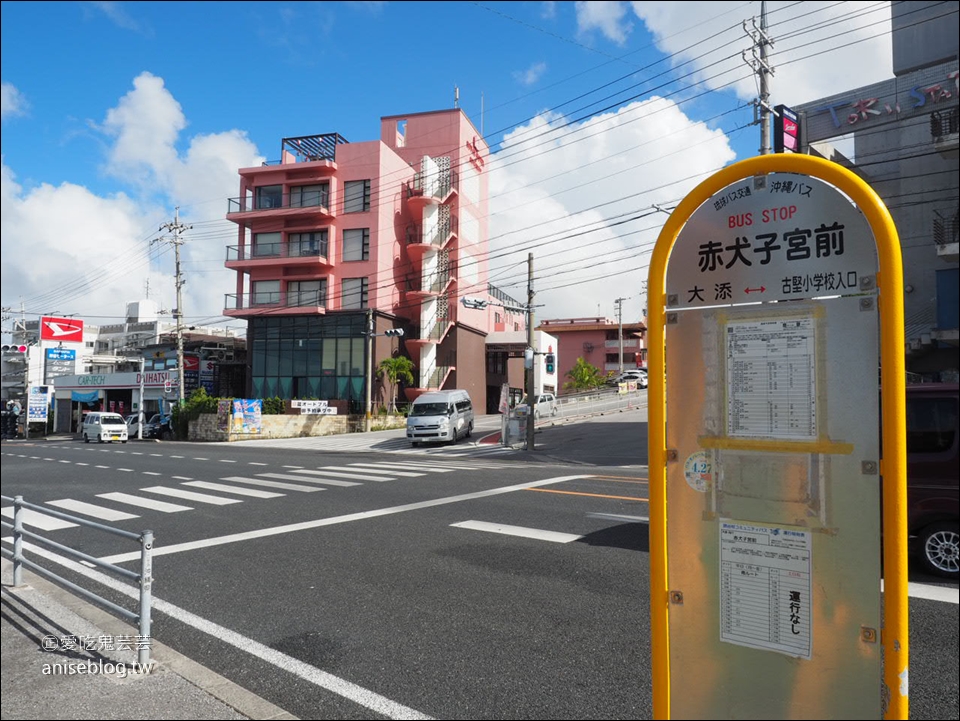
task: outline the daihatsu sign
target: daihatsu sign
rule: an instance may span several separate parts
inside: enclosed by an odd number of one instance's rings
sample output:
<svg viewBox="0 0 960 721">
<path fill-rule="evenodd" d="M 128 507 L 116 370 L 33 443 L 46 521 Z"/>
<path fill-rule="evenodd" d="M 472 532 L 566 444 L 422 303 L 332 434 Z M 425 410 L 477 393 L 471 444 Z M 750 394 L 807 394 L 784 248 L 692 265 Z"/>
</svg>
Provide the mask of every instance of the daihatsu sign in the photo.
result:
<svg viewBox="0 0 960 721">
<path fill-rule="evenodd" d="M 41 340 L 75 343 L 83 343 L 83 321 L 69 318 L 45 317 L 41 317 L 40 326 L 41 334 Z"/>
<path fill-rule="evenodd" d="M 650 374 L 649 413 L 651 592 L 655 718 L 907 718 L 907 665 L 904 375 L 902 289 L 899 241 L 886 208 L 868 185 L 841 166 L 808 156 L 780 154 L 754 158 L 726 168 L 697 187 L 675 210 L 656 243 L 650 274 Z M 885 594 L 881 605 L 881 547 Z"/>
</svg>

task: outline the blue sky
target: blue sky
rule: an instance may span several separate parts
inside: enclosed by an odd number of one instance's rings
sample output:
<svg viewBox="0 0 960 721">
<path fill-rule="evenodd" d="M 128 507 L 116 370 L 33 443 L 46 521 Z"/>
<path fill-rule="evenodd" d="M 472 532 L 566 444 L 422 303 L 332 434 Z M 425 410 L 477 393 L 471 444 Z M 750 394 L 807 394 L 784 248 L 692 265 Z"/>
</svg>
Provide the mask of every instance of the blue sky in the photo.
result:
<svg viewBox="0 0 960 721">
<path fill-rule="evenodd" d="M 751 43 L 742 26 L 760 15 L 760 2 L 548 2 L 135 2 L 2 2 L 2 305 L 17 314 L 76 314 L 91 323 L 117 322 L 127 302 L 149 295 L 168 309 L 175 305 L 171 246 L 154 242 L 179 205 L 182 221 L 194 227 L 184 236 L 185 314 L 190 322 L 241 327 L 219 315 L 236 276 L 223 268 L 224 247 L 237 241 L 232 224 L 224 222 L 228 198 L 239 194 L 237 168 L 277 158 L 282 137 L 337 132 L 354 142 L 378 139 L 380 116 L 452 108 L 457 87 L 460 104 L 494 150 L 490 168 L 492 279 L 516 298 L 525 298 L 527 245 L 534 245 L 538 319 L 614 314 L 614 299 L 623 296 L 625 320 L 640 316 L 649 251 L 665 216 L 654 209 L 672 206 L 701 179 L 729 163 L 757 154 L 760 130 L 751 124 L 757 83 L 740 55 Z M 796 104 L 891 77 L 888 2 L 769 2 L 773 102 Z"/>
</svg>

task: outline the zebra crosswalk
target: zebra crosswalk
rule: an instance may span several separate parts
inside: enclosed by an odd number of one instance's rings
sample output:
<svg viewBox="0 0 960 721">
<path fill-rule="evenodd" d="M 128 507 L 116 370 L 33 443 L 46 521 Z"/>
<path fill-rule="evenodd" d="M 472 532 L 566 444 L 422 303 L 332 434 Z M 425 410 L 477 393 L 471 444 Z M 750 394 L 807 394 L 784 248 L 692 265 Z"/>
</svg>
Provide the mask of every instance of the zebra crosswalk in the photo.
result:
<svg viewBox="0 0 960 721">
<path fill-rule="evenodd" d="M 514 449 L 497 444 L 462 441 L 456 444 L 424 444 L 415 448 L 404 436 L 388 435 L 385 431 L 366 434 L 352 434 L 297 438 L 271 439 L 259 439 L 248 443 L 255 443 L 256 447 L 283 448 L 332 452 L 373 452 L 394 454 L 418 457 L 437 457 L 471 459 L 504 456 L 514 453 Z"/>
<path fill-rule="evenodd" d="M 170 514 L 192 511 L 198 506 L 231 506 L 249 501 L 269 500 L 293 493 L 313 493 L 337 489 L 345 489 L 366 484 L 435 477 L 439 474 L 466 472 L 503 465 L 429 459 L 422 462 L 413 461 L 354 463 L 314 467 L 284 466 L 281 472 L 266 470 L 260 472 L 224 476 L 214 481 L 197 480 L 182 476 L 175 476 L 170 479 L 173 483 L 144 486 L 134 491 L 101 493 L 87 499 L 65 498 L 48 501 L 44 504 L 60 512 L 108 523 L 130 522 L 150 513 Z M 47 532 L 76 527 L 76 523 L 32 509 L 24 509 L 22 523 Z M 0 508 L 0 514 L 12 520 L 14 513 L 13 506 Z"/>
</svg>

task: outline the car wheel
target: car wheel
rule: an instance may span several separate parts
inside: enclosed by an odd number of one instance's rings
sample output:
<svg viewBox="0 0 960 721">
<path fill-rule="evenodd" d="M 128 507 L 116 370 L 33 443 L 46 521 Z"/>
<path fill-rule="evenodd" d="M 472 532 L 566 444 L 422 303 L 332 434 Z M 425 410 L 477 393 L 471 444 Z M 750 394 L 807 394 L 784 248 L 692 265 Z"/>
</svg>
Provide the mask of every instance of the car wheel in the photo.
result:
<svg viewBox="0 0 960 721">
<path fill-rule="evenodd" d="M 89 443 L 89 437 L 84 432 L 83 436 L 83 440 L 85 443 Z"/>
<path fill-rule="evenodd" d="M 921 560 L 925 570 L 932 574 L 956 580 L 960 574 L 960 532 L 956 523 L 942 522 L 933 524 L 922 531 L 920 535 L 921 543 Z"/>
<path fill-rule="evenodd" d="M 466 436 L 468 438 L 472 437 L 473 425 L 472 421 L 471 423 L 470 421 L 467 431 Z"/>
<path fill-rule="evenodd" d="M 411 443 L 412 447 L 417 448 L 421 446 L 420 442 L 414 441 Z"/>
<path fill-rule="evenodd" d="M 127 440 L 122 440 L 124 441 L 120 441 L 124 444 L 128 443 L 127 442 Z"/>
</svg>

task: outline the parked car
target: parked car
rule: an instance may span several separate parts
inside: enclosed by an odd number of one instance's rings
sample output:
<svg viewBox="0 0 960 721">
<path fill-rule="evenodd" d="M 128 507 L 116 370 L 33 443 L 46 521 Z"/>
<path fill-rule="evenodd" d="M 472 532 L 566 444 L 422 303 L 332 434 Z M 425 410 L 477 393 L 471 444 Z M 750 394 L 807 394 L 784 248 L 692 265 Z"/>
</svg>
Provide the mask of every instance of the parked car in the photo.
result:
<svg viewBox="0 0 960 721">
<path fill-rule="evenodd" d="M 139 438 L 139 414 L 130 414 L 125 417 L 125 421 L 127 426 L 129 438 Z M 144 425 L 146 429 L 146 421 Z"/>
<path fill-rule="evenodd" d="M 610 386 L 617 386 L 621 383 L 632 381 L 636 381 L 639 388 L 646 388 L 648 385 L 648 377 L 646 369 L 631 369 L 613 377 L 606 383 Z"/>
<path fill-rule="evenodd" d="M 906 401 L 907 487 L 907 521 L 911 552 L 927 572 L 957 581 L 960 573 L 960 453 L 960 384 L 912 384 L 907 386 Z"/>
<path fill-rule="evenodd" d="M 91 412 L 84 415 L 81 433 L 84 442 L 89 443 L 91 439 L 95 440 L 99 443 L 118 441 L 127 444 L 128 438 L 127 426 L 123 417 L 117 413 L 103 412 Z"/>
<path fill-rule="evenodd" d="M 535 420 L 548 416 L 552 417 L 557 415 L 559 408 L 559 404 L 555 395 L 549 392 L 545 392 L 538 395 L 534 411 Z M 515 408 L 516 413 L 520 415 L 524 415 L 529 412 L 527 398 L 525 396 Z"/>
</svg>

